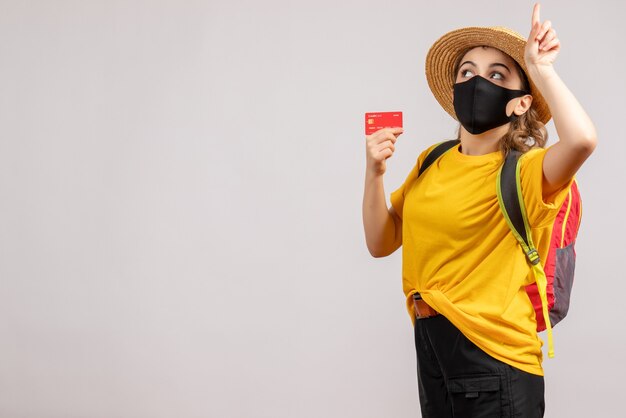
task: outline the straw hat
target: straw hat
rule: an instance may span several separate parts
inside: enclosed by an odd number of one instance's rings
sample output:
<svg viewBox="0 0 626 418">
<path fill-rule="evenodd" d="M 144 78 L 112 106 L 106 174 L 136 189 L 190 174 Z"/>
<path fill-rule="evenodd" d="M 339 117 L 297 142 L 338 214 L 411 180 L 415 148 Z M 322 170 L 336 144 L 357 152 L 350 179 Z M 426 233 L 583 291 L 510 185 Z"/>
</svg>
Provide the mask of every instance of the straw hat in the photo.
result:
<svg viewBox="0 0 626 418">
<path fill-rule="evenodd" d="M 530 90 L 533 97 L 532 107 L 538 112 L 539 120 L 545 124 L 550 120 L 551 116 L 547 103 L 529 76 L 524 58 L 524 52 L 527 39 L 515 31 L 504 27 L 496 26 L 494 27 L 467 27 L 454 30 L 447 33 L 437 40 L 431 47 L 426 58 L 426 77 L 430 88 L 438 102 L 454 119 L 458 120 L 454 110 L 453 101 L 453 85 L 455 81 L 454 66 L 456 61 L 462 53 L 471 47 L 484 45 L 496 48 L 507 54 L 518 63 L 525 73 L 530 85 Z"/>
</svg>

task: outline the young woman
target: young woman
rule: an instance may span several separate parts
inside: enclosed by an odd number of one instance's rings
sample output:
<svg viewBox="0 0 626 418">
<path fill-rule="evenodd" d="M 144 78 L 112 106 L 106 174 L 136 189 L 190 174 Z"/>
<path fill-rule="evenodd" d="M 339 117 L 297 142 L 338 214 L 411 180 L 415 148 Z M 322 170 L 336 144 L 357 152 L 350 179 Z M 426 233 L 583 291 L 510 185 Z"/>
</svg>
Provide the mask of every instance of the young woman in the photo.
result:
<svg viewBox="0 0 626 418">
<path fill-rule="evenodd" d="M 382 178 L 386 170 L 386 159 L 392 156 L 402 128 L 384 128 L 366 137 L 367 165 L 363 206 L 363 217 L 367 246 L 373 257 L 384 257 L 403 247 L 403 285 L 408 311 L 414 326 L 420 403 L 423 417 L 542 417 L 545 410 L 541 342 L 537 334 L 535 312 L 524 287 L 534 282 L 528 263 L 500 210 L 496 190 L 496 178 L 505 156 L 512 149 L 520 151 L 522 193 L 533 235 L 541 256 L 545 259 L 553 221 L 570 188 L 574 175 L 595 148 L 597 140 L 593 123 L 552 67 L 561 46 L 550 21 L 541 22 L 538 3 L 533 8 L 531 30 L 528 39 L 505 27 L 468 27 L 449 32 L 434 43 L 426 58 L 426 75 L 431 90 L 444 109 L 460 123 L 458 137 L 461 144 L 443 155 L 418 178 L 418 171 L 432 146 L 421 153 L 404 183 L 391 194 L 391 207 L 387 208 Z M 547 132 L 543 125 L 554 118 L 559 141 L 545 150 Z"/>
</svg>

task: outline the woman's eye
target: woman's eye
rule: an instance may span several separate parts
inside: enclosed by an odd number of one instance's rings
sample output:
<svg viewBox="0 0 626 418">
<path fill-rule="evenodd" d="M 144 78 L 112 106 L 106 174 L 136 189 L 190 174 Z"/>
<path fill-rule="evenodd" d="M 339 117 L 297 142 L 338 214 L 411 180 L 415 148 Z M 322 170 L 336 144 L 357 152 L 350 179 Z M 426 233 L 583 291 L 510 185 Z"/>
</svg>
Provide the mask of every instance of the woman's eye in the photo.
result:
<svg viewBox="0 0 626 418">
<path fill-rule="evenodd" d="M 492 74 L 492 78 L 499 80 L 504 80 L 505 77 L 504 76 L 502 73 L 495 71 Z M 468 69 L 459 70 L 462 77 L 466 77 L 468 73 L 471 75 L 473 75 L 472 71 Z"/>
</svg>

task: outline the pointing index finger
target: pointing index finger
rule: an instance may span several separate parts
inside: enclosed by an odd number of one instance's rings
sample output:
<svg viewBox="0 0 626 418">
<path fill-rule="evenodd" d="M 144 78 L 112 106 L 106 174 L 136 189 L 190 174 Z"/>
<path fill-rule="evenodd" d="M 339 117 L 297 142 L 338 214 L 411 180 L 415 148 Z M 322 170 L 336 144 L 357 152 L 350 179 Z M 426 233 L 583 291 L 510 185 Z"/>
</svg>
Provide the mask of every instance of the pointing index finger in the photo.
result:
<svg viewBox="0 0 626 418">
<path fill-rule="evenodd" d="M 532 25 L 533 27 L 538 23 L 540 22 L 540 3 L 535 3 L 532 14 Z"/>
</svg>

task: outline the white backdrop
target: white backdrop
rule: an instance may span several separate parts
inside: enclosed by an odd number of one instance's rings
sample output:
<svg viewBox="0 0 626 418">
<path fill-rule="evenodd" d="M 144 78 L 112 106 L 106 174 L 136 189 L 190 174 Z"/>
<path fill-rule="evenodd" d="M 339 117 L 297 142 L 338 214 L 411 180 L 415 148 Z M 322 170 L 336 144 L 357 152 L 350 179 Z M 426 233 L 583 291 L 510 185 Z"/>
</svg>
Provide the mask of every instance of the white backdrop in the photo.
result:
<svg viewBox="0 0 626 418">
<path fill-rule="evenodd" d="M 361 214 L 365 164 L 363 112 L 403 110 L 406 125 L 385 177 L 386 195 L 401 184 L 424 147 L 454 135 L 456 124 L 438 105 L 425 83 L 424 62 L 429 46 L 445 32 L 463 26 L 505 25 L 528 35 L 533 2 L 312 1 L 0 1 L 0 417 L 72 417 L 367 418 L 419 416 L 413 335 L 401 288 L 401 253 L 374 260 L 366 250 Z M 554 67 L 594 120 L 599 134 L 599 147 L 578 175 L 585 209 L 578 245 L 577 274 L 569 317 L 555 328 L 555 359 L 545 358 L 547 417 L 622 417 L 625 336 L 624 318 L 624 154 L 626 6 L 621 2 L 544 1 L 541 18 L 552 20 L 563 47 Z M 557 139 L 553 121 L 549 122 L 550 143 Z"/>
</svg>

